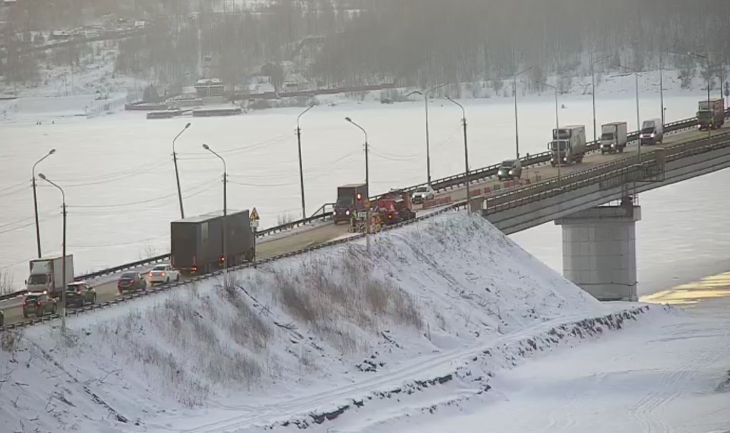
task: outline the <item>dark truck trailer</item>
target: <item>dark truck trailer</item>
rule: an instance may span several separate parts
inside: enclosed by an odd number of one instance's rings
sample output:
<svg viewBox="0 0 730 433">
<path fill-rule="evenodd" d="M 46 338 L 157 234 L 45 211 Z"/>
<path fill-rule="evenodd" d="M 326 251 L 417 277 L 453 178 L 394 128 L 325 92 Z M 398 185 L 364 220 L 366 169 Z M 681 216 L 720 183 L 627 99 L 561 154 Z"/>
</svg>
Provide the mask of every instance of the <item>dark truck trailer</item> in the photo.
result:
<svg viewBox="0 0 730 433">
<path fill-rule="evenodd" d="M 215 212 L 171 222 L 171 265 L 186 274 L 208 273 L 223 267 L 223 212 Z M 255 253 L 254 235 L 250 225 L 248 209 L 243 211 L 228 211 L 226 222 L 227 236 L 227 255 L 226 259 L 229 267 L 248 261 L 253 261 Z"/>
<path fill-rule="evenodd" d="M 351 184 L 338 187 L 337 194 L 337 200 L 334 207 L 333 216 L 335 224 L 342 222 L 350 222 L 353 214 L 359 211 L 365 211 L 365 203 L 368 199 L 368 190 L 366 184 Z M 357 199 L 360 194 L 360 200 Z"/>
</svg>

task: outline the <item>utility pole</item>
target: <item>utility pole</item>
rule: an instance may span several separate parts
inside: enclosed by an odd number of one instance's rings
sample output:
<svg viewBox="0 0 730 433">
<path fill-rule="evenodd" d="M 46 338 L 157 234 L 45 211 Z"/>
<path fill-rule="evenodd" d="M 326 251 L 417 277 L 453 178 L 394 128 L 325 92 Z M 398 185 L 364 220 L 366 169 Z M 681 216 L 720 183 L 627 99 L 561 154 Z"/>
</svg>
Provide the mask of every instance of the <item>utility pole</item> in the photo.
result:
<svg viewBox="0 0 730 433">
<path fill-rule="evenodd" d="M 176 179 L 179 204 L 181 219 L 185 219 L 184 214 L 183 201 L 181 191 L 180 180 L 177 161 L 175 147 L 175 143 L 178 138 L 191 126 L 191 123 L 187 123 L 183 129 L 177 135 L 173 140 L 172 144 L 173 150 L 173 157 Z"/>
<path fill-rule="evenodd" d="M 301 139 L 300 118 L 306 113 L 310 110 L 316 106 L 311 104 L 307 109 L 302 112 L 297 118 L 297 127 L 296 131 L 298 144 L 298 157 L 299 163 L 300 183 L 301 199 L 302 215 L 302 219 L 307 219 L 305 204 L 305 197 L 304 184 L 303 169 L 302 154 Z"/>
<path fill-rule="evenodd" d="M 37 193 L 37 189 L 35 171 L 36 166 L 42 161 L 51 155 L 55 153 L 55 149 L 51 149 L 49 152 L 35 163 L 32 168 L 32 184 L 34 207 L 35 227 L 36 231 L 37 251 L 38 258 L 42 257 L 41 241 L 40 237 L 39 218 L 38 212 Z"/>
</svg>

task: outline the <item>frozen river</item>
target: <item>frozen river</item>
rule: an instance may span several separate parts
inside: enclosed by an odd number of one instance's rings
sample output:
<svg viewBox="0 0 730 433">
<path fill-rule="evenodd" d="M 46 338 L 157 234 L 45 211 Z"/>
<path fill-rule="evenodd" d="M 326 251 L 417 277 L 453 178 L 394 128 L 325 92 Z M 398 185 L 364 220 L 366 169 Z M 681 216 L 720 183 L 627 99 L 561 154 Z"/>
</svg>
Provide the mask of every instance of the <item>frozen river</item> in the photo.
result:
<svg viewBox="0 0 730 433">
<path fill-rule="evenodd" d="M 229 177 L 228 208 L 258 208 L 263 227 L 274 226 L 282 215 L 301 216 L 295 126 L 299 109 L 280 109 L 227 118 L 146 120 L 143 113 L 122 113 L 97 119 L 57 118 L 44 117 L 41 126 L 30 120 L 0 123 L 0 267 L 10 269 L 16 284 L 21 286 L 27 272 L 27 261 L 36 254 L 31 187 L 31 165 L 53 147 L 58 152 L 40 164 L 37 170 L 65 188 L 68 207 L 68 251 L 75 256 L 77 274 L 169 251 L 169 222 L 179 217 L 170 141 L 189 120 L 193 125 L 177 142 L 186 216 L 222 208 L 221 162 L 200 147 L 205 142 L 227 159 Z M 373 193 L 425 181 L 423 106 L 420 102 L 386 105 L 353 102 L 317 107 L 301 119 L 308 214 L 335 198 L 336 185 L 364 180 L 363 134 L 343 119 L 348 116 L 368 130 L 371 147 L 370 174 Z M 640 292 L 645 293 L 730 268 L 730 233 L 724 229 L 730 209 L 730 172 L 724 171 L 640 196 L 644 219 L 638 225 Z M 469 127 L 470 162 L 472 169 L 492 164 L 515 154 L 513 105 L 510 98 L 464 101 Z M 459 109 L 446 100 L 431 103 L 432 178 L 439 178 L 464 170 Z M 520 142 L 522 154 L 544 151 L 554 123 L 554 102 L 547 96 L 520 99 Z M 42 183 L 39 189 L 39 208 L 44 255 L 61 252 L 60 192 Z M 515 235 L 515 239 L 554 268 L 561 269 L 560 229 L 550 224 Z M 635 130 L 635 102 L 629 96 L 600 97 L 597 104 L 597 123 L 624 120 Z M 591 96 L 564 97 L 560 115 L 562 124 L 585 124 L 588 137 L 592 139 Z M 667 122 L 692 116 L 701 93 L 666 96 Z M 641 102 L 642 118 L 658 117 L 660 109 L 657 95 L 648 95 Z"/>
</svg>

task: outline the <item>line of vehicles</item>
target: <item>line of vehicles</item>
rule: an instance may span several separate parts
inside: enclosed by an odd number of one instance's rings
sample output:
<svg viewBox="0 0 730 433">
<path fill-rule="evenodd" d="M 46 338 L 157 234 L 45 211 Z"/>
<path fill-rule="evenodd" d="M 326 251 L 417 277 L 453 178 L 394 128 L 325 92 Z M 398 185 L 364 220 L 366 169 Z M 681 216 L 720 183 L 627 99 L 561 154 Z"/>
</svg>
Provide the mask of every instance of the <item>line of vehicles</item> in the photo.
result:
<svg viewBox="0 0 730 433">
<path fill-rule="evenodd" d="M 338 187 L 336 200 L 333 211 L 333 218 L 335 225 L 343 222 L 350 223 L 352 231 L 363 232 L 370 216 L 370 223 L 376 230 L 380 227 L 397 224 L 416 218 L 416 213 L 413 209 L 414 203 L 421 203 L 434 199 L 435 193 L 430 186 L 421 186 L 411 193 L 398 189 L 394 189 L 382 195 L 371 203 L 366 184 L 351 184 Z"/>
<path fill-rule="evenodd" d="M 127 293 L 147 290 L 148 286 L 179 281 L 182 275 L 209 273 L 225 265 L 233 266 L 255 260 L 256 248 L 255 232 L 248 210 L 228 212 L 225 217 L 220 211 L 171 222 L 171 263 L 157 265 L 145 274 L 133 271 L 123 273 L 116 282 L 119 295 Z M 410 193 L 399 189 L 394 189 L 370 202 L 367 184 L 351 184 L 338 187 L 333 214 L 334 223 L 350 222 L 351 231 L 364 231 L 369 209 L 371 226 L 376 227 L 401 223 L 415 218 L 414 204 L 422 204 L 436 197 L 431 185 L 420 186 Z M 74 281 L 73 255 L 34 259 L 29 262 L 30 272 L 26 284 L 27 291 L 22 304 L 24 317 L 56 313 L 63 289 L 66 291 L 66 302 L 68 307 L 79 307 L 96 302 L 96 290 L 85 281 Z M 552 140 L 547 144 L 551 154 L 551 166 L 582 163 L 586 152 L 585 125 L 569 125 L 552 130 Z M 599 145 L 602 154 L 623 153 L 628 143 L 627 122 L 613 122 L 602 125 Z M 724 126 L 725 114 L 724 98 L 698 101 L 697 117 L 699 130 L 716 129 Z M 640 146 L 663 143 L 664 128 L 661 119 L 650 119 L 643 121 L 639 135 Z M 510 159 L 502 162 L 497 172 L 498 180 L 519 179 L 523 173 L 520 159 Z M 65 280 L 62 272 L 65 260 Z M 0 327 L 4 321 L 0 312 Z"/>
</svg>

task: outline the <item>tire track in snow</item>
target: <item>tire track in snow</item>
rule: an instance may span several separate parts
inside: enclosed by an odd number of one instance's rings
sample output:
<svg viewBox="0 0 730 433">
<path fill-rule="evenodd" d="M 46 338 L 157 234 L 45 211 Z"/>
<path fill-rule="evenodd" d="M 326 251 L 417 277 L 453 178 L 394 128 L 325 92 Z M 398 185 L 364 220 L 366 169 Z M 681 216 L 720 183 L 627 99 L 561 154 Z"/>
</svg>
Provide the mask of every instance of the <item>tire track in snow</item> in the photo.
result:
<svg viewBox="0 0 730 433">
<path fill-rule="evenodd" d="M 262 422 L 270 422 L 274 419 L 284 419 L 310 412 L 323 405 L 344 403 L 346 399 L 350 399 L 362 397 L 386 385 L 401 384 L 409 380 L 420 379 L 423 374 L 467 357 L 475 355 L 498 345 L 517 341 L 562 325 L 575 323 L 585 319 L 592 319 L 603 315 L 586 312 L 560 316 L 545 322 L 536 323 L 521 330 L 501 337 L 479 346 L 446 352 L 424 360 L 420 360 L 389 373 L 326 391 L 260 406 L 256 410 L 255 416 L 249 413 L 187 429 L 174 429 L 163 427 L 165 430 L 183 433 L 221 433 L 243 428 Z M 244 406 L 228 406 L 227 409 L 251 409 L 250 405 Z M 606 311 L 605 315 L 620 313 L 617 311 Z M 623 310 L 636 312 L 639 308 Z"/>
<path fill-rule="evenodd" d="M 689 359 L 673 372 L 664 372 L 659 383 L 662 388 L 677 388 L 674 392 L 665 396 L 662 391 L 655 391 L 645 395 L 629 410 L 629 414 L 642 425 L 641 431 L 651 433 L 657 432 L 662 433 L 670 433 L 676 430 L 666 419 L 663 407 L 683 394 L 686 388 L 684 384 L 692 381 L 708 366 L 728 356 L 728 351 L 720 351 L 714 348 L 707 348 L 701 352 L 693 359 Z M 724 332 L 726 338 L 729 331 Z"/>
</svg>

